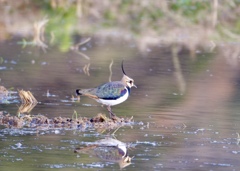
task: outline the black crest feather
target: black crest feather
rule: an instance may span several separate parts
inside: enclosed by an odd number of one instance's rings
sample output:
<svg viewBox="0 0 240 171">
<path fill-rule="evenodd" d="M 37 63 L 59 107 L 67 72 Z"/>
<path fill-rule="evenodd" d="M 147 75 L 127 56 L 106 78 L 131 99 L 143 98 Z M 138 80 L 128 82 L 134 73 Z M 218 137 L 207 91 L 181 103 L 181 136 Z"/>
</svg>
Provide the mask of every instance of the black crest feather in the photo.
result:
<svg viewBox="0 0 240 171">
<path fill-rule="evenodd" d="M 123 74 L 126 75 L 125 70 L 124 72 L 123 64 L 124 60 L 122 60 L 122 66 L 121 64 Z"/>
</svg>

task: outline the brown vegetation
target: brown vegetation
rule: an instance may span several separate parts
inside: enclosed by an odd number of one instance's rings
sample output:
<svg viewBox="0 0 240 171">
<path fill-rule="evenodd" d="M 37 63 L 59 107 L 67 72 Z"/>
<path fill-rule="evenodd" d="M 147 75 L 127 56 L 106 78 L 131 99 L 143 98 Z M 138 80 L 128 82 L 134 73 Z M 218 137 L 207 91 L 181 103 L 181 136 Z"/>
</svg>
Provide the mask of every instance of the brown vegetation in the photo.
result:
<svg viewBox="0 0 240 171">
<path fill-rule="evenodd" d="M 98 114 L 98 115 L 92 118 L 81 117 L 73 119 L 74 118 L 63 117 L 59 117 L 49 118 L 43 115 L 33 115 L 35 116 L 27 115 L 13 116 L 9 114 L 6 115 L 1 112 L 0 113 L 0 125 L 4 125 L 8 128 L 21 128 L 25 127 L 30 128 L 48 129 L 53 128 L 64 128 L 77 129 L 84 130 L 92 127 L 97 128 L 108 129 L 112 129 L 116 128 L 120 126 L 129 125 L 133 124 L 132 118 L 118 118 L 113 120 L 113 119 L 108 118 L 102 114 Z"/>
</svg>

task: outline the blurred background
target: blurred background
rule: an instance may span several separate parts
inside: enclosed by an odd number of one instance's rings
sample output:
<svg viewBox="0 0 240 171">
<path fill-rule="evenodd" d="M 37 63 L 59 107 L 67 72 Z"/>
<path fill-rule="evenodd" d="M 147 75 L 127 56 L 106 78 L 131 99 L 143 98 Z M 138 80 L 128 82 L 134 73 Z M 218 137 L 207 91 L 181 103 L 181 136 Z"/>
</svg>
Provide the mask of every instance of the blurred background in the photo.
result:
<svg viewBox="0 0 240 171">
<path fill-rule="evenodd" d="M 17 1 L 8 0 L 10 1 L 1 0 L 1 18 L 0 22 L 1 26 L 1 41 L 5 41 L 15 37 L 20 37 L 27 41 L 41 32 L 44 32 L 44 43 L 48 46 L 58 46 L 61 51 L 65 52 L 69 51 L 71 46 L 78 43 L 79 39 L 84 36 L 113 37 L 120 39 L 136 41 L 138 46 L 142 50 L 149 45 L 156 45 L 162 43 L 166 43 L 170 44 L 177 43 L 184 45 L 193 51 L 198 46 L 214 46 L 216 42 L 239 40 L 239 0 L 227 1 L 221 1 L 215 0 L 211 1 L 197 0 L 193 1 L 189 0 L 181 0 L 177 1 L 173 0 L 154 1 L 144 0 L 140 1 L 132 0 L 127 1 L 121 0 L 112 1 L 106 0 L 100 2 L 93 0 L 51 0 L 37 1 L 25 0 Z"/>
</svg>

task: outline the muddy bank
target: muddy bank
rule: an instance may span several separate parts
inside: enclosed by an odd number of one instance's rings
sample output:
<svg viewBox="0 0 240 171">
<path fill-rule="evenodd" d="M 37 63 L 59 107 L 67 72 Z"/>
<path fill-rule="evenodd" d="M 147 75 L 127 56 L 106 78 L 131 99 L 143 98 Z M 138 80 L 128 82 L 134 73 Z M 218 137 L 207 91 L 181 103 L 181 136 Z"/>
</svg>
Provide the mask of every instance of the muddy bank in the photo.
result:
<svg viewBox="0 0 240 171">
<path fill-rule="evenodd" d="M 43 115 L 36 115 L 32 116 L 28 115 L 13 116 L 9 114 L 4 114 L 1 110 L 0 115 L 0 125 L 2 125 L 8 128 L 38 128 L 43 129 L 62 128 L 79 129 L 84 130 L 88 128 L 98 128 L 109 129 L 113 129 L 120 126 L 131 125 L 134 123 L 132 118 L 119 118 L 117 117 L 113 118 L 109 118 L 107 117 L 103 114 L 98 114 L 94 117 L 93 118 L 81 117 L 76 118 L 64 117 L 59 117 L 49 118 Z"/>
</svg>

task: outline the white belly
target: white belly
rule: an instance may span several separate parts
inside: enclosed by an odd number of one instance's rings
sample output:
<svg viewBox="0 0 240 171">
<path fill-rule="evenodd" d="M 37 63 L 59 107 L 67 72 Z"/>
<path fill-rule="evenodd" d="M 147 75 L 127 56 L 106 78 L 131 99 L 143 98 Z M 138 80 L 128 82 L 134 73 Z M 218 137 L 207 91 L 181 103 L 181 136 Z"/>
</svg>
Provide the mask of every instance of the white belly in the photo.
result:
<svg viewBox="0 0 240 171">
<path fill-rule="evenodd" d="M 129 95 L 129 93 L 127 89 L 127 93 L 123 96 L 115 100 L 108 100 L 100 99 L 96 99 L 96 101 L 105 105 L 110 106 L 116 105 L 121 103 L 127 100 L 127 99 Z"/>
</svg>

